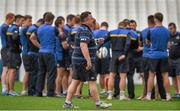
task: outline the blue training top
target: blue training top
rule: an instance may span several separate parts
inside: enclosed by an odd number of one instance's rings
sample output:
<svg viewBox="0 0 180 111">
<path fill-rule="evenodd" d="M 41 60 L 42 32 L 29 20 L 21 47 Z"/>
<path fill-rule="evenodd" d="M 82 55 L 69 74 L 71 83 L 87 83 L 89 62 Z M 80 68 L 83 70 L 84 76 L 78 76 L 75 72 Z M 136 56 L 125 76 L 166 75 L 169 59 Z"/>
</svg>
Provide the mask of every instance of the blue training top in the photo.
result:
<svg viewBox="0 0 180 111">
<path fill-rule="evenodd" d="M 7 38 L 6 34 L 9 27 L 8 25 L 4 23 L 4 24 L 1 25 L 0 30 L 0 34 L 1 40 L 2 48 L 6 48 L 7 46 Z"/>
<path fill-rule="evenodd" d="M 41 26 L 40 26 L 37 31 L 37 36 L 40 42 L 40 47 L 39 52 L 46 53 L 53 53 L 54 55 L 55 51 L 56 41 L 56 37 L 58 33 L 58 30 L 57 32 L 56 28 L 49 24 L 45 24 Z"/>
<path fill-rule="evenodd" d="M 27 55 L 28 53 L 29 48 L 28 39 L 26 33 L 28 29 L 28 27 L 24 26 L 23 25 L 20 29 L 20 41 L 22 45 L 22 49 L 23 47 L 22 51 L 22 55 Z"/>
<path fill-rule="evenodd" d="M 154 28 L 150 29 L 150 37 L 151 45 L 150 58 L 155 59 L 166 58 L 168 57 L 167 46 L 168 42 L 170 38 L 170 33 L 168 29 L 163 26 L 155 26 Z"/>
<path fill-rule="evenodd" d="M 145 28 L 141 33 L 140 38 L 142 40 L 143 44 L 143 57 L 149 58 L 150 55 L 149 54 L 151 49 L 150 48 L 146 43 L 147 36 L 151 28 L 147 27 L 149 28 Z"/>
</svg>

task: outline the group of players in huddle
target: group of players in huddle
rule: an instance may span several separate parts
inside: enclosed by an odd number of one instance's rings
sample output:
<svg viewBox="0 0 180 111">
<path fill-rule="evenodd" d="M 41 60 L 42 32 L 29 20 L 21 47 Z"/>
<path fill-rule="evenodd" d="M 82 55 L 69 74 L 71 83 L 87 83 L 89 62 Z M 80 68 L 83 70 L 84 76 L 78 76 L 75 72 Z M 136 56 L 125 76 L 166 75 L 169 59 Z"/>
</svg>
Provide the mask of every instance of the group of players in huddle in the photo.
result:
<svg viewBox="0 0 180 111">
<path fill-rule="evenodd" d="M 180 98 L 180 92 L 180 33 L 176 31 L 176 27 L 175 23 L 169 23 L 168 29 L 163 26 L 163 14 L 158 12 L 153 15 L 149 15 L 147 18 L 148 27 L 141 31 L 136 30 L 137 24 L 135 20 L 123 19 L 125 20 L 120 21 L 116 29 L 108 31 L 109 26 L 107 22 L 103 22 L 99 25 L 94 17 L 92 17 L 91 12 L 86 11 L 78 15 L 69 14 L 66 18 L 66 25 L 64 16 L 58 16 L 54 22 L 55 15 L 50 12 L 44 13 L 43 17 L 34 24 L 32 24 L 32 16 L 28 15 L 23 16 L 18 14 L 10 13 L 6 13 L 5 21 L 0 28 L 0 33 L 2 46 L 1 53 L 1 57 L 3 64 L 3 70 L 1 78 L 2 86 L 2 95 L 18 96 L 14 89 L 14 82 L 16 74 L 21 65 L 21 59 L 25 70 L 22 91 L 20 95 L 25 96 L 41 96 L 46 95 L 49 97 L 67 97 L 63 107 L 67 108 L 74 108 L 71 101 L 73 95 L 81 99 L 82 95 L 82 88 L 85 81 L 89 81 L 89 94 L 95 101 L 97 107 L 104 108 L 112 106 L 112 104 L 103 103 L 99 98 L 96 86 L 96 80 L 97 74 L 100 74 L 100 86 L 101 90 L 100 95 L 105 96 L 110 100 L 117 97 L 121 100 L 129 100 L 135 98 L 135 89 L 133 77 L 135 72 L 139 73 L 143 84 L 143 90 L 142 95 L 137 99 L 146 100 L 150 100 L 155 98 L 154 89 L 154 78 L 157 77 L 158 90 L 162 99 L 171 100 L 169 76 L 173 77 L 173 85 L 175 89 L 175 97 Z M 127 82 L 128 96 L 124 96 Z"/>
</svg>

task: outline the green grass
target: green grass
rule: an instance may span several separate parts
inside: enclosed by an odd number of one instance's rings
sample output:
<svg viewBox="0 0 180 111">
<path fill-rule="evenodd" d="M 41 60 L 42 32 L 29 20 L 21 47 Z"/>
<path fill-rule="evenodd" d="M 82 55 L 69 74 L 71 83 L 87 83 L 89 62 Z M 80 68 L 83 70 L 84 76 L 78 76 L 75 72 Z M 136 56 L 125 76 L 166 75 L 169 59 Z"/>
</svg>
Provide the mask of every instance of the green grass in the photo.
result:
<svg viewBox="0 0 180 111">
<path fill-rule="evenodd" d="M 62 106 L 64 102 L 64 98 L 59 98 L 37 97 L 27 97 L 21 96 L 17 97 L 7 96 L 1 96 L 0 94 L 0 110 L 63 110 Z M 135 100 L 127 101 L 111 100 L 107 100 L 104 98 L 101 99 L 104 101 L 109 102 L 113 104 L 112 108 L 109 109 L 112 110 L 134 110 L 132 109 L 141 110 L 180 110 L 180 100 L 174 99 L 173 101 L 169 101 L 169 102 L 159 100 L 153 101 L 145 101 Z M 74 104 L 79 106 L 80 108 L 80 110 L 97 110 L 93 101 L 89 99 L 80 99 L 74 98 L 73 101 Z M 22 84 L 18 82 L 16 82 L 15 86 L 16 91 L 20 93 L 21 89 Z M 141 94 L 142 88 L 140 85 L 136 85 L 136 90 L 137 97 Z M 87 91 L 87 86 L 85 85 L 83 89 L 83 95 L 87 97 L 88 92 Z M 0 88 L 1 90 L 1 86 Z"/>
</svg>

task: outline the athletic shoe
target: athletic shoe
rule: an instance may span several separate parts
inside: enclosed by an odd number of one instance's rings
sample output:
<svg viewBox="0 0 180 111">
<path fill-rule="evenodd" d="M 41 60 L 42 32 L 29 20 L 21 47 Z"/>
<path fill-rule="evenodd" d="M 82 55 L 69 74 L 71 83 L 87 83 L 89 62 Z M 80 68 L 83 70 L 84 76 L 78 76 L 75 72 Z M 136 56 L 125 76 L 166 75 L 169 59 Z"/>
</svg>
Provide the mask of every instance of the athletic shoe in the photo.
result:
<svg viewBox="0 0 180 111">
<path fill-rule="evenodd" d="M 171 96 L 167 97 L 166 96 L 166 101 L 170 101 L 171 100 Z"/>
<path fill-rule="evenodd" d="M 25 91 L 22 91 L 20 95 L 23 96 L 28 96 L 28 91 L 24 90 Z"/>
<path fill-rule="evenodd" d="M 150 98 L 145 97 L 140 100 L 146 101 L 150 101 L 152 99 Z"/>
<path fill-rule="evenodd" d="M 66 96 L 66 94 L 61 93 L 60 96 L 61 98 L 65 98 Z"/>
<path fill-rule="evenodd" d="M 8 91 L 3 91 L 2 94 L 4 96 L 8 96 L 8 94 L 9 96 Z"/>
<path fill-rule="evenodd" d="M 65 102 L 63 106 L 63 108 L 71 109 L 75 108 L 74 109 L 80 108 L 78 106 L 74 106 L 71 102 L 70 104 Z"/>
<path fill-rule="evenodd" d="M 120 96 L 119 99 L 120 100 L 130 100 L 128 97 L 124 96 Z"/>
<path fill-rule="evenodd" d="M 43 91 L 42 96 L 47 96 L 47 92 L 45 91 Z"/>
<path fill-rule="evenodd" d="M 108 96 L 108 93 L 105 91 L 101 91 L 100 94 L 102 96 Z"/>
<path fill-rule="evenodd" d="M 144 98 L 144 97 L 145 96 L 141 96 L 136 99 L 140 100 Z"/>
<path fill-rule="evenodd" d="M 109 93 L 107 99 L 110 100 L 112 100 L 112 95 L 110 94 Z"/>
<path fill-rule="evenodd" d="M 9 95 L 12 96 L 19 96 L 19 94 L 14 91 L 13 92 L 9 92 Z"/>
<path fill-rule="evenodd" d="M 109 108 L 113 105 L 110 103 L 101 102 L 99 105 L 96 105 L 97 108 L 104 109 Z"/>
<path fill-rule="evenodd" d="M 178 99 L 180 98 L 180 94 L 175 94 L 175 98 L 179 98 Z"/>
</svg>

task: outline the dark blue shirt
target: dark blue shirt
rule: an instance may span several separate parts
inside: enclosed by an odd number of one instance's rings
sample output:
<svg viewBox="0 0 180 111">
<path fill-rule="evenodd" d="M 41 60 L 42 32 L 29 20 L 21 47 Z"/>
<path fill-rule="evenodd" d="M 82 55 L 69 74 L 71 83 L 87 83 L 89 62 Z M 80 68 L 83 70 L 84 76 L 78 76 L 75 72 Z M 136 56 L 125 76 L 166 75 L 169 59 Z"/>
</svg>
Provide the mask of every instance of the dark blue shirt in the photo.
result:
<svg viewBox="0 0 180 111">
<path fill-rule="evenodd" d="M 145 28 L 141 33 L 140 38 L 143 44 L 143 57 L 149 58 L 150 49 L 149 45 L 146 44 L 146 42 L 147 36 L 150 30 L 149 26 L 148 28 Z"/>
<path fill-rule="evenodd" d="M 15 24 L 12 25 L 12 26 L 8 28 L 7 33 L 7 43 L 9 50 L 9 51 L 19 53 L 21 52 L 21 46 L 19 34 L 19 26 L 18 26 Z"/>
<path fill-rule="evenodd" d="M 138 39 L 139 37 L 137 32 L 131 29 L 128 29 L 131 36 L 131 42 L 132 40 L 131 45 L 131 49 L 134 50 L 132 49 L 137 49 L 139 45 L 138 43 Z"/>
<path fill-rule="evenodd" d="M 100 29 L 101 30 L 96 30 L 93 32 L 94 34 L 95 39 L 104 38 L 104 40 L 106 36 L 107 38 L 109 31 Z M 107 49 L 108 53 L 107 58 L 110 58 L 110 42 L 111 41 L 105 43 L 105 45 L 104 43 L 102 47 L 105 47 Z"/>
<path fill-rule="evenodd" d="M 73 27 L 68 25 L 67 23 L 65 26 L 64 24 L 64 31 L 63 31 L 65 36 L 63 36 L 67 39 L 64 39 L 68 41 L 69 44 L 71 41 L 70 42 L 71 38 L 70 40 L 71 36 L 71 31 Z"/>
<path fill-rule="evenodd" d="M 41 26 L 40 26 L 37 31 L 37 36 L 40 42 L 40 47 L 39 52 L 48 53 L 53 53 L 54 55 L 55 51 L 56 41 L 56 36 L 58 32 L 57 33 L 56 28 L 49 24 L 45 24 Z"/>
<path fill-rule="evenodd" d="M 129 57 L 139 57 L 143 54 L 137 52 L 136 49 L 138 49 L 139 45 L 138 41 L 139 37 L 137 32 L 131 29 L 126 29 L 128 30 L 131 37 L 131 41 L 130 50 L 128 54 Z"/>
<path fill-rule="evenodd" d="M 131 38 L 130 35 L 129 30 L 123 28 L 120 28 L 113 30 L 109 32 L 109 36 L 111 43 L 112 53 L 117 53 L 117 51 L 120 55 L 124 54 L 127 55 L 131 42 Z"/>
<path fill-rule="evenodd" d="M 56 49 L 55 47 L 56 55 L 56 60 L 59 61 L 63 59 L 63 51 L 61 43 L 61 41 L 60 37 L 56 36 Z"/>
<path fill-rule="evenodd" d="M 151 43 L 151 47 L 150 47 L 151 49 L 150 54 L 150 58 L 157 59 L 163 58 L 167 58 L 168 57 L 167 46 L 168 42 L 170 38 L 170 33 L 168 29 L 163 26 L 155 26 L 154 28 L 150 29 L 150 38 L 147 39 L 150 39 Z"/>
<path fill-rule="evenodd" d="M 1 40 L 2 48 L 7 48 L 7 38 L 6 34 L 9 27 L 7 24 L 2 24 L 0 28 L 0 32 Z"/>
<path fill-rule="evenodd" d="M 31 41 L 30 38 L 31 34 L 35 32 L 36 34 L 37 32 L 38 26 L 34 24 L 32 25 L 28 28 L 28 29 L 26 34 L 28 38 L 29 49 L 28 54 L 36 54 L 39 50 L 39 48 L 34 45 Z"/>
<path fill-rule="evenodd" d="M 27 55 L 28 53 L 29 48 L 28 39 L 26 33 L 28 29 L 28 27 L 24 26 L 23 25 L 20 29 L 20 41 L 22 45 L 22 49 L 23 47 L 22 51 L 22 55 Z"/>
<path fill-rule="evenodd" d="M 79 27 L 81 26 L 76 26 L 78 27 L 72 27 L 71 34 L 70 32 L 70 37 L 68 41 L 73 45 L 75 41 L 75 36 L 79 30 Z"/>
<path fill-rule="evenodd" d="M 87 43 L 89 52 L 91 58 L 91 62 L 95 62 L 96 54 L 96 46 L 92 30 L 86 25 L 82 24 L 80 27 L 79 31 L 78 32 L 75 37 L 75 44 L 73 53 L 72 58 L 72 64 L 81 64 L 86 62 L 86 61 L 83 55 L 80 47 L 80 43 L 82 42 Z"/>
<path fill-rule="evenodd" d="M 172 44 L 171 48 L 169 50 L 169 57 L 172 59 L 176 59 L 180 58 L 180 32 L 176 32 L 176 34 L 174 35 L 171 34 L 171 37 L 169 42 Z"/>
<path fill-rule="evenodd" d="M 69 49 L 69 56 L 72 56 L 72 54 L 74 50 L 75 36 L 79 30 L 80 28 L 79 27 L 81 26 L 75 26 L 77 27 L 72 27 L 70 34 L 70 37 L 68 38 L 68 42 L 70 46 Z"/>
<path fill-rule="evenodd" d="M 34 24 L 30 26 L 27 31 L 27 34 L 31 35 L 33 32 L 37 31 L 38 27 L 38 26 Z"/>
</svg>

